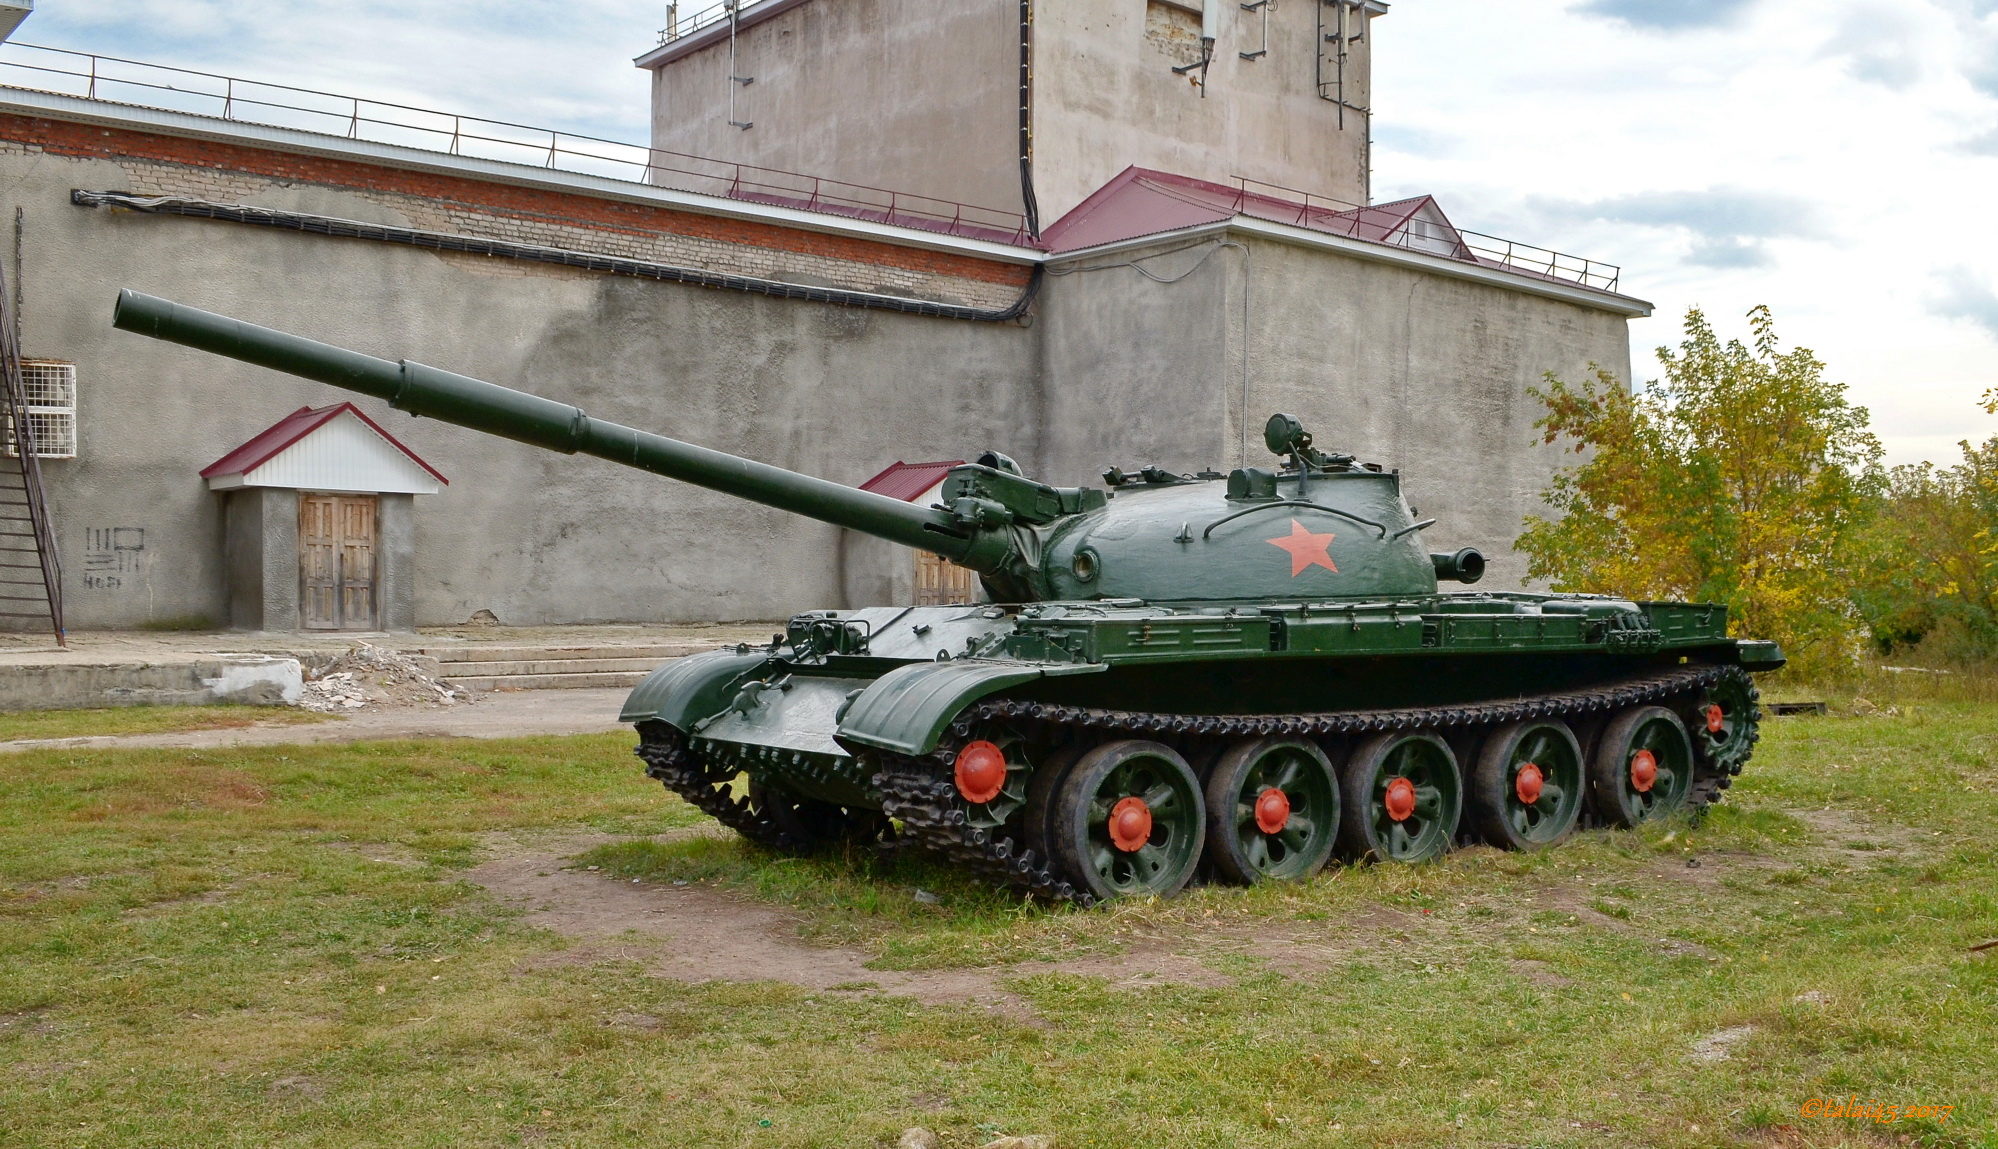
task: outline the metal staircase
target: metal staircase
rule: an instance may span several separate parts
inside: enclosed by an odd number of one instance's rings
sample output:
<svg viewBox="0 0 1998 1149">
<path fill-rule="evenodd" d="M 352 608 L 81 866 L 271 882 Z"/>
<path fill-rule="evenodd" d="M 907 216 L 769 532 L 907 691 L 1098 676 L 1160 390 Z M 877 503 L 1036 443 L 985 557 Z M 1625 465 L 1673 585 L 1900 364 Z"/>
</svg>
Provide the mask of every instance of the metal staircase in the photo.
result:
<svg viewBox="0 0 1998 1149">
<path fill-rule="evenodd" d="M 0 416 L 7 432 L 7 449 L 0 452 L 0 624 L 45 622 L 51 627 L 58 646 L 66 646 L 61 593 L 61 567 L 43 488 L 36 446 L 36 420 L 30 413 L 19 345 L 18 316 L 4 267 L 0 265 Z"/>
</svg>

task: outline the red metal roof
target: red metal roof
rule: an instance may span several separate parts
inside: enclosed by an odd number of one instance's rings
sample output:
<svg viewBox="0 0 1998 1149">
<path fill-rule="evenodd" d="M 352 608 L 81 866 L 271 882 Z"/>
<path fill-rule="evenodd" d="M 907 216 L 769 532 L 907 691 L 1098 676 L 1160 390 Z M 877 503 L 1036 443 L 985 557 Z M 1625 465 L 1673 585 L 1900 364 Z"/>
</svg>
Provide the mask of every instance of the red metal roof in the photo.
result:
<svg viewBox="0 0 1998 1149">
<path fill-rule="evenodd" d="M 915 500 L 941 482 L 951 468 L 962 465 L 962 460 L 910 464 L 898 461 L 860 485 L 859 489 L 889 496 L 906 502 Z"/>
<path fill-rule="evenodd" d="M 203 478 L 249 473 L 312 432 L 345 412 L 351 412 L 377 434 L 442 483 L 448 484 L 448 480 L 432 466 L 377 424 L 350 401 L 320 408 L 302 407 L 253 437 L 201 471 Z"/>
<path fill-rule="evenodd" d="M 1131 166 L 1042 233 L 1042 246 L 1057 254 L 1214 224 L 1244 216 L 1396 247 L 1548 281 L 1575 284 L 1613 294 L 1617 288 L 1617 267 L 1456 228 L 1430 195 L 1365 207 L 1249 180 L 1232 186 Z"/>
<path fill-rule="evenodd" d="M 1131 166 L 1046 230 L 1041 238 L 1050 250 L 1058 253 L 1220 222 L 1241 215 L 1377 242 L 1411 246 L 1471 262 L 1479 262 L 1429 196 L 1364 207 L 1313 202 L 1316 197 L 1273 187 L 1264 192 Z"/>
</svg>

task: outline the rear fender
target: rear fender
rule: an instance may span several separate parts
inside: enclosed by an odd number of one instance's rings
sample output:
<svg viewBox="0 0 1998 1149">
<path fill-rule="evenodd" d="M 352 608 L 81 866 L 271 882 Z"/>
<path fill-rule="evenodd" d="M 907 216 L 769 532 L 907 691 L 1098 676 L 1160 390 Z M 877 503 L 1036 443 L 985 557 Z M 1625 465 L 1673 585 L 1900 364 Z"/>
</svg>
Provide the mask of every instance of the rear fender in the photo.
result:
<svg viewBox="0 0 1998 1149">
<path fill-rule="evenodd" d="M 723 712 L 747 679 L 762 676 L 773 663 L 765 650 L 743 653 L 730 648 L 679 658 L 665 664 L 642 680 L 625 700 L 619 720 L 627 724 L 652 720 L 662 721 L 683 731 L 690 731 L 697 722 Z"/>
</svg>

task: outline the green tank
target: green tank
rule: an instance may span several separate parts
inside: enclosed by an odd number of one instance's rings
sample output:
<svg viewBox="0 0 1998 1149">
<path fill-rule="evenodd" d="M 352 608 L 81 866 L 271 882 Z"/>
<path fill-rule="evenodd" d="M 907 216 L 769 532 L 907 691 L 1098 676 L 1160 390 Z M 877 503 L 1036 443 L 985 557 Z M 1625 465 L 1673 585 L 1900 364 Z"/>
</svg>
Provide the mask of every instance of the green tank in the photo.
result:
<svg viewBox="0 0 1998 1149">
<path fill-rule="evenodd" d="M 1760 715 L 1751 674 L 1784 664 L 1774 642 L 1730 638 L 1723 606 L 1571 594 L 1439 591 L 1439 582 L 1476 583 L 1485 565 L 1476 550 L 1431 551 L 1395 471 L 1317 448 L 1298 420 L 1279 413 L 1265 428 L 1272 465 L 1186 475 L 1155 468 L 1105 471 L 1103 487 L 1050 487 L 995 452 L 949 471 L 939 505 L 924 507 L 602 421 L 560 403 L 408 361 L 389 362 L 128 291 L 119 296 L 115 326 L 382 398 L 400 409 L 564 453 L 586 453 L 933 552 L 978 573 L 990 603 L 803 612 L 769 642 L 679 659 L 649 675 L 623 705 L 648 774 L 751 841 L 797 854 L 850 843 L 925 851 L 1034 896 L 1079 902 L 1176 892 L 1198 875 L 1231 882 L 1308 879 L 1334 857 L 1416 864 L 1469 841 L 1528 851 L 1555 845 L 1583 825 L 1627 826 L 1715 802 L 1752 753 Z"/>
</svg>

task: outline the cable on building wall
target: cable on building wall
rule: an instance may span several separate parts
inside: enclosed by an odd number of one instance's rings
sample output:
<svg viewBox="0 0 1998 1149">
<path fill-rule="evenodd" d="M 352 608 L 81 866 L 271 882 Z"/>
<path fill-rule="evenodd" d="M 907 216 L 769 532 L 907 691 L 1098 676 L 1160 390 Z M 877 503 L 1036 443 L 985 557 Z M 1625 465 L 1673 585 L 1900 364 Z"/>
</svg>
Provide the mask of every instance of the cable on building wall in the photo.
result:
<svg viewBox="0 0 1998 1149">
<path fill-rule="evenodd" d="M 1249 247 L 1232 239 L 1208 244 L 1200 240 L 1132 259 L 1105 263 L 1050 267 L 1049 274 L 1058 276 L 1127 268 L 1154 282 L 1167 285 L 1176 284 L 1192 275 L 1217 253 L 1228 248 L 1239 251 L 1243 262 L 1242 317 L 1243 329 L 1240 359 L 1240 389 L 1241 423 L 1240 466 L 1248 466 L 1248 439 L 1250 392 L 1250 342 L 1252 257 Z M 1199 259 L 1177 274 L 1165 275 L 1150 270 L 1144 263 L 1191 250 L 1201 249 L 1205 245 Z"/>
<path fill-rule="evenodd" d="M 1038 207 L 1032 172 L 1032 122 L 1031 115 L 1032 75 L 1032 0 L 1020 0 L 1019 107 L 1019 157 L 1023 210 L 1027 234 L 1037 240 L 1040 235 Z"/>
<path fill-rule="evenodd" d="M 1023 317 L 1035 299 L 1043 281 L 1043 268 L 1037 263 L 1022 294 L 1009 306 L 996 309 L 976 308 L 892 295 L 804 285 L 757 277 L 725 274 L 594 253 L 347 220 L 334 217 L 174 196 L 141 196 L 130 193 L 73 189 L 70 197 L 75 205 L 218 220 L 340 238 L 353 238 L 444 251 L 558 265 L 612 274 L 790 299 L 974 322 L 1007 322 Z"/>
</svg>

